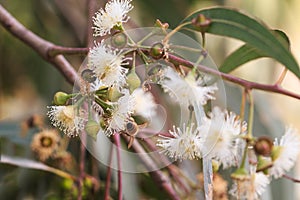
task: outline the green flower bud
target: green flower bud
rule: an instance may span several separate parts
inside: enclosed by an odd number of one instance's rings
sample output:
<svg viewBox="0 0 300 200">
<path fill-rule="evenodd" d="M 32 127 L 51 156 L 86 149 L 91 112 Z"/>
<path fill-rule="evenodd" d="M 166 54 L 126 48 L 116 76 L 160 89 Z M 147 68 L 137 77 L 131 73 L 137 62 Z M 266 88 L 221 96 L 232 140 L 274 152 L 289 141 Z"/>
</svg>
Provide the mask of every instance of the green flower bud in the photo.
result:
<svg viewBox="0 0 300 200">
<path fill-rule="evenodd" d="M 131 93 L 137 88 L 140 87 L 141 83 L 141 81 L 137 74 L 136 75 L 135 70 L 131 70 L 129 74 L 127 76 L 127 84 L 129 85 L 129 89 Z"/>
<path fill-rule="evenodd" d="M 55 105 L 65 105 L 67 101 L 71 96 L 63 92 L 57 92 L 54 96 L 54 97 L 53 101 Z"/>
<path fill-rule="evenodd" d="M 192 20 L 192 24 L 195 28 L 197 30 L 201 32 L 201 33 L 205 33 L 209 27 L 211 23 L 211 19 L 207 18 L 205 15 L 201 14 L 198 15 L 194 18 Z"/>
<path fill-rule="evenodd" d="M 164 47 L 162 43 L 156 43 L 153 45 L 152 46 L 149 53 L 151 57 L 155 59 L 159 59 L 163 57 L 164 55 Z"/>
<path fill-rule="evenodd" d="M 126 35 L 122 32 L 118 32 L 114 34 L 111 38 L 111 44 L 113 47 L 122 48 L 126 46 L 127 42 L 127 40 L 128 40 Z"/>
<path fill-rule="evenodd" d="M 74 184 L 73 180 L 69 179 L 64 179 L 62 182 L 62 187 L 67 190 L 71 190 Z"/>
<path fill-rule="evenodd" d="M 89 120 L 86 125 L 85 128 L 85 130 L 89 136 L 90 136 L 95 140 L 97 139 L 97 135 L 100 129 L 100 125 L 94 120 Z"/>
</svg>

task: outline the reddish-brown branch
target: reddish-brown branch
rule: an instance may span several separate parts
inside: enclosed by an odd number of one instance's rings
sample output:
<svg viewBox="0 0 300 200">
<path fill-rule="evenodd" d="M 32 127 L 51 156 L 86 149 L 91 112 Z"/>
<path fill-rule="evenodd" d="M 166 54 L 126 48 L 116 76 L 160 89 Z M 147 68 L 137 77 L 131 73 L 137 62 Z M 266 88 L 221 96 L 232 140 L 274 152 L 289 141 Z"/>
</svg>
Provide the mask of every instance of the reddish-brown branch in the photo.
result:
<svg viewBox="0 0 300 200">
<path fill-rule="evenodd" d="M 76 199 L 81 200 L 82 198 L 83 189 L 85 174 L 85 162 L 86 150 L 84 144 L 86 144 L 86 134 L 84 131 L 82 134 L 81 140 L 82 140 L 80 144 L 80 151 L 79 168 L 79 174 L 78 181 L 79 185 L 78 190 L 78 198 Z"/>
<path fill-rule="evenodd" d="M 117 169 L 118 175 L 118 199 L 121 200 L 122 200 L 123 193 L 122 188 L 122 176 L 121 161 L 121 157 L 120 150 L 121 146 L 120 141 L 120 135 L 118 134 L 114 134 L 113 136 L 114 142 L 116 146 L 117 156 L 117 161 L 118 171 Z"/>
<path fill-rule="evenodd" d="M 245 80 L 234 76 L 229 74 L 223 73 L 219 71 L 202 65 L 198 65 L 199 70 L 205 73 L 206 73 L 221 77 L 225 80 L 240 85 L 246 89 L 247 90 L 255 89 L 260 90 L 277 93 L 292 97 L 298 99 L 300 99 L 300 94 L 297 94 L 289 91 L 282 88 L 278 85 L 274 85 L 262 84 Z M 193 63 L 177 56 L 170 54 L 168 54 L 168 61 L 174 64 L 178 65 L 178 64 L 192 68 L 194 65 Z"/>
<path fill-rule="evenodd" d="M 283 177 L 296 183 L 300 183 L 300 180 L 289 176 L 285 174 L 284 173 Z"/>
<path fill-rule="evenodd" d="M 169 173 L 174 179 L 179 186 L 179 188 L 183 189 L 187 195 L 190 192 L 186 185 L 183 181 L 181 177 L 179 176 L 178 175 L 177 171 L 181 169 L 176 168 L 178 167 L 170 163 L 170 162 L 165 156 L 161 156 L 160 158 L 160 162 L 162 162 L 167 169 Z M 146 138 L 142 140 L 147 144 L 147 145 L 152 152 L 157 151 L 157 149 L 154 143 L 151 139 Z"/>
<path fill-rule="evenodd" d="M 76 72 L 67 60 L 62 55 L 58 55 L 54 57 L 49 56 L 48 51 L 55 45 L 43 39 L 36 35 L 32 32 L 27 29 L 0 5 L 0 22 L 4 28 L 17 38 L 26 44 L 34 50 L 45 60 L 53 64 L 61 73 L 66 79 L 69 83 L 73 84 L 75 81 L 77 76 Z"/>
<path fill-rule="evenodd" d="M 171 199 L 175 200 L 179 200 L 180 198 L 172 186 L 168 177 L 163 173 L 159 169 L 141 145 L 137 140 L 134 140 L 134 141 L 131 147 L 137 154 L 138 152 L 139 157 L 143 163 L 144 163 L 148 170 L 150 175 L 152 178 L 157 184 L 159 186 L 163 189 L 164 189 Z M 123 134 L 122 133 L 123 138 L 127 140 L 128 143 L 129 141 L 129 137 Z"/>
<path fill-rule="evenodd" d="M 104 200 L 109 200 L 110 198 L 110 192 L 111 178 L 112 170 L 111 165 L 112 167 L 113 150 L 113 146 L 112 145 L 110 149 L 109 162 L 109 166 L 107 167 L 106 180 L 105 189 Z"/>
</svg>

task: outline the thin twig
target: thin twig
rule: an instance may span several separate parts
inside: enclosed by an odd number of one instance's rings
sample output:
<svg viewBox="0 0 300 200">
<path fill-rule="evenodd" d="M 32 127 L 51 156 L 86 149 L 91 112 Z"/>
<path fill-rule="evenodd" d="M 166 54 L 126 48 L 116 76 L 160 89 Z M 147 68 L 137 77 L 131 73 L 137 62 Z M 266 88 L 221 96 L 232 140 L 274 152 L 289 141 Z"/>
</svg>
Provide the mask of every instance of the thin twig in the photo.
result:
<svg viewBox="0 0 300 200">
<path fill-rule="evenodd" d="M 106 178 L 105 191 L 104 200 L 109 200 L 110 196 L 110 191 L 111 179 L 112 169 L 111 167 L 112 163 L 113 151 L 113 147 L 112 145 L 110 149 L 109 162 L 109 166 L 107 168 Z"/>
<path fill-rule="evenodd" d="M 159 186 L 163 189 L 164 189 L 171 199 L 175 200 L 179 200 L 180 198 L 172 186 L 168 177 L 163 173 L 159 169 L 141 145 L 137 140 L 134 140 L 133 145 L 132 143 L 132 148 L 137 154 L 138 152 L 139 157 L 143 163 L 144 163 L 148 170 L 150 175 L 152 178 L 157 184 Z M 122 133 L 123 138 L 125 138 L 129 143 L 129 137 L 123 134 Z"/>
<path fill-rule="evenodd" d="M 48 54 L 51 58 L 61 54 L 64 55 L 86 55 L 88 53 L 89 49 L 90 48 L 77 48 L 65 47 L 54 45 L 53 47 L 48 50 Z"/>
<path fill-rule="evenodd" d="M 84 145 L 85 143 L 86 145 L 86 133 L 83 131 L 82 133 L 80 145 L 80 152 L 79 169 L 80 173 L 78 179 L 79 186 L 78 190 L 78 198 L 76 199 L 80 200 L 82 199 L 83 187 L 85 175 L 85 163 L 86 149 Z"/>
<path fill-rule="evenodd" d="M 283 177 L 296 183 L 300 183 L 300 180 L 289 176 L 285 174 L 284 173 Z"/>
<path fill-rule="evenodd" d="M 166 166 L 167 169 L 170 175 L 174 178 L 181 189 L 183 189 L 186 194 L 190 192 L 189 190 L 184 183 L 178 174 L 177 171 L 179 171 L 178 167 L 172 164 L 170 164 L 170 161 L 164 156 L 162 155 L 158 158 L 160 158 L 160 162 L 162 162 L 164 166 Z M 152 153 L 153 152 L 158 151 L 154 143 L 151 139 L 145 138 L 143 140 L 147 146 L 148 146 Z"/>
<path fill-rule="evenodd" d="M 97 9 L 97 4 L 95 0 L 88 0 L 87 2 L 88 8 L 87 31 L 87 35 L 86 37 L 87 43 L 89 47 L 93 45 L 93 32 L 92 28 L 93 24 L 92 18 L 95 13 Z"/>
<path fill-rule="evenodd" d="M 113 136 L 114 142 L 116 146 L 117 152 L 117 157 L 118 173 L 118 199 L 121 200 L 122 200 L 123 195 L 122 188 L 122 175 L 121 162 L 120 147 L 121 149 L 120 138 L 120 134 L 114 134 Z"/>
<path fill-rule="evenodd" d="M 297 94 L 284 89 L 277 85 L 260 84 L 260 83 L 253 82 L 242 79 L 229 74 L 223 73 L 219 71 L 202 65 L 198 65 L 198 69 L 205 73 L 221 77 L 225 80 L 239 85 L 243 87 L 248 90 L 255 89 L 260 90 L 277 93 L 292 97 L 298 99 L 300 99 L 300 94 Z M 167 59 L 170 62 L 176 65 L 182 65 L 193 69 L 194 65 L 192 62 L 171 54 L 168 54 Z"/>
<path fill-rule="evenodd" d="M 281 85 L 284 79 L 285 78 L 288 71 L 288 69 L 286 68 L 284 68 L 279 77 L 275 84 L 276 85 Z"/>
</svg>

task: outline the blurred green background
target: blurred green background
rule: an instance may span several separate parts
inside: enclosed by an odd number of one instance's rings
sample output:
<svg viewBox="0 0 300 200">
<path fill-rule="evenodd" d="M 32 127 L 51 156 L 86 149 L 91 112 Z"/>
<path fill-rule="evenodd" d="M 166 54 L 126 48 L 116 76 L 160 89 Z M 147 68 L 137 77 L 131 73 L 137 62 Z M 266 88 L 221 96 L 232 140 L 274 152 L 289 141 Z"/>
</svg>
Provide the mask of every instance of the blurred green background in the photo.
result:
<svg viewBox="0 0 300 200">
<path fill-rule="evenodd" d="M 58 72 L 55 68 L 40 58 L 35 52 L 18 40 L 10 35 L 4 28 L 0 27 L 0 130 L 1 154 L 16 155 L 24 157 L 32 157 L 29 147 L 31 135 L 20 137 L 20 123 L 33 114 L 45 115 L 47 105 L 51 104 L 53 94 L 59 90 L 70 92 L 72 88 Z M 130 14 L 134 23 L 142 27 L 152 26 L 157 18 L 170 24 L 170 28 L 174 28 L 186 16 L 195 10 L 207 7 L 220 5 L 239 9 L 261 20 L 271 28 L 281 29 L 288 35 L 291 41 L 291 49 L 299 63 L 300 59 L 300 11 L 300 2 L 296 0 L 266 0 L 262 1 L 256 0 L 183 0 L 134 0 L 133 4 L 135 8 Z M 69 47 L 85 47 L 88 26 L 87 11 L 87 2 L 83 0 L 47 0 L 42 1 L 38 0 L 21 1 L 15 0 L 0 0 L 1 5 L 5 8 L 25 26 L 41 37 L 56 44 Z M 300 102 L 294 99 L 280 95 L 261 92 L 255 92 L 256 110 L 254 129 L 256 135 L 266 135 L 279 136 L 287 125 L 291 124 L 300 130 Z M 39 198 L 43 196 L 49 185 L 46 178 L 59 179 L 46 173 L 0 165 L 0 199 L 13 199 L 26 197 Z M 250 80 L 265 83 L 274 83 L 282 70 L 280 65 L 269 59 L 262 59 L 245 65 L 233 72 L 237 76 Z M 240 42 L 213 36 L 207 36 L 207 48 L 216 65 L 220 65 L 226 56 L 241 44 Z M 277 180 L 272 182 L 271 186 L 264 196 L 263 199 L 300 199 L 300 186 L 285 180 Z M 240 90 L 238 87 L 230 84 L 226 86 L 229 109 L 239 113 Z M 300 81 L 289 72 L 282 86 L 300 94 Z M 75 56 L 68 56 L 67 58 L 77 70 L 85 57 Z M 295 169 L 295 176 L 300 178 L 299 163 Z M 142 187 L 145 193 L 153 193 L 152 188 Z M 97 9 L 105 3 L 102 1 L 97 1 Z M 145 185 L 151 184 L 151 180 L 146 179 Z M 39 176 L 44 178 L 39 180 Z"/>
</svg>

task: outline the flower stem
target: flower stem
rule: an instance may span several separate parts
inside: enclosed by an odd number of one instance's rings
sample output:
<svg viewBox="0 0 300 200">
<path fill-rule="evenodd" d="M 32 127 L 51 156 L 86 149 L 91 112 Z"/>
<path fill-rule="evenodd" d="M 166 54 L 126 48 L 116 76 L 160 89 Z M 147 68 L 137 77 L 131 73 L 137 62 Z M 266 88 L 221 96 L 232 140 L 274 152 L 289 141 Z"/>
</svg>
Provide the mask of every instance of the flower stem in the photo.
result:
<svg viewBox="0 0 300 200">
<path fill-rule="evenodd" d="M 276 82 L 275 85 L 281 85 L 288 71 L 288 69 L 287 68 L 283 68 L 285 69 L 281 72 L 280 76 Z"/>
<path fill-rule="evenodd" d="M 245 116 L 245 111 L 246 99 L 247 93 L 245 89 L 242 95 L 241 101 L 240 114 L 240 123 L 241 121 L 240 128 L 241 133 L 242 131 L 243 123 Z"/>
<path fill-rule="evenodd" d="M 191 24 L 191 22 L 185 22 L 187 23 L 183 23 L 179 25 L 169 33 L 167 34 L 163 41 L 163 44 L 169 43 L 168 42 L 171 36 L 175 34 L 177 32 L 183 27 L 189 24 Z"/>
<path fill-rule="evenodd" d="M 248 135 L 247 133 L 248 139 L 252 139 L 253 135 L 253 127 L 254 111 L 254 102 L 253 97 L 251 91 L 247 91 L 248 96 L 249 100 L 249 110 L 248 121 L 248 125 L 247 130 L 248 128 Z"/>
<path fill-rule="evenodd" d="M 111 176 L 112 172 L 111 174 L 112 169 L 111 166 L 112 164 L 113 150 L 114 149 L 112 145 L 110 149 L 109 162 L 109 166 L 107 168 L 106 178 L 105 191 L 104 200 L 109 200 L 110 198 L 110 190 L 111 180 Z"/>
<path fill-rule="evenodd" d="M 120 145 L 121 147 L 120 142 L 120 134 L 115 134 L 113 135 L 114 143 L 115 143 L 117 147 L 116 146 L 117 150 L 117 157 L 118 173 L 118 200 L 122 200 L 123 198 L 122 199 L 123 194 L 122 189 L 122 177 L 121 162 Z"/>
</svg>

